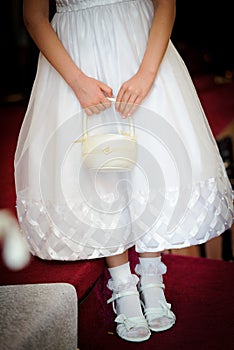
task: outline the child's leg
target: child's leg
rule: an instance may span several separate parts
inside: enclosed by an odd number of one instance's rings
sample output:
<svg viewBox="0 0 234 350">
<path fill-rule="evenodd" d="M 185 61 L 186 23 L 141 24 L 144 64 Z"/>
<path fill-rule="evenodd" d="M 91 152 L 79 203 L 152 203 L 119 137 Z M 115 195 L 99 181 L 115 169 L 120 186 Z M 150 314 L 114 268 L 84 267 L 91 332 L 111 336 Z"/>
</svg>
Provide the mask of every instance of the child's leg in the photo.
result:
<svg viewBox="0 0 234 350">
<path fill-rule="evenodd" d="M 108 288 L 113 291 L 112 298 L 108 302 L 113 302 L 113 308 L 117 315 L 115 320 L 117 323 L 117 332 L 121 338 L 131 341 L 137 342 L 149 339 L 150 335 L 150 331 L 147 323 L 143 315 L 139 297 L 139 293 L 136 286 L 139 280 L 137 276 L 131 273 L 128 257 L 128 250 L 122 254 L 106 258 L 107 264 L 111 278 L 108 282 Z"/>
<path fill-rule="evenodd" d="M 106 260 L 108 268 L 111 268 L 116 267 L 120 265 L 124 264 L 128 262 L 128 250 L 121 254 L 108 257 L 106 257 Z"/>
<path fill-rule="evenodd" d="M 166 273 L 166 267 L 161 260 L 161 253 L 155 253 L 139 253 L 139 263 L 136 267 L 136 273 L 140 275 L 139 289 L 141 293 L 141 298 L 143 302 L 144 306 L 144 310 L 145 316 L 148 322 L 150 329 L 154 331 L 160 331 L 168 329 L 172 327 L 175 322 L 175 316 L 170 309 L 170 304 L 167 303 L 164 293 L 164 287 L 162 275 Z"/>
</svg>

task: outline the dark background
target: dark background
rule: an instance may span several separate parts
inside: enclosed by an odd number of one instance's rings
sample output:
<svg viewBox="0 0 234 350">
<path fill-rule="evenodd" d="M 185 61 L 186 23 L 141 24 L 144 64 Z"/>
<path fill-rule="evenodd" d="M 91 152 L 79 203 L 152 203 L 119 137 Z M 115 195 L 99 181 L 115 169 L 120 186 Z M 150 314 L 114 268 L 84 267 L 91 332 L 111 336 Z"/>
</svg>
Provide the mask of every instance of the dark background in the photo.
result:
<svg viewBox="0 0 234 350">
<path fill-rule="evenodd" d="M 223 76 L 227 70 L 233 71 L 233 13 L 231 9 L 232 1 L 228 0 L 219 1 L 215 0 L 192 1 L 186 0 L 177 0 L 177 12 L 175 24 L 172 35 L 172 40 L 183 58 L 192 76 L 196 74 L 208 73 Z M 2 102 L 10 94 L 21 94 L 27 98 L 30 93 L 36 70 L 38 54 L 38 50 L 26 31 L 24 25 L 22 17 L 22 0 L 4 0 L 1 4 L 0 23 L 1 43 L 0 76 L 0 97 Z M 53 0 L 51 3 L 51 17 L 53 16 L 54 10 Z"/>
</svg>

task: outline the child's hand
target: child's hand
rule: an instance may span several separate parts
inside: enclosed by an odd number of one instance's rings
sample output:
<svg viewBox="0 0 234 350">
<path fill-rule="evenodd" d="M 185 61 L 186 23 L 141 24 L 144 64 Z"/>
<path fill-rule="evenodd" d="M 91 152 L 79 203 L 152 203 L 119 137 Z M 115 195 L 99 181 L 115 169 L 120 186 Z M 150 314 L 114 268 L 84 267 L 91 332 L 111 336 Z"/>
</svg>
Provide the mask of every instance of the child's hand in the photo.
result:
<svg viewBox="0 0 234 350">
<path fill-rule="evenodd" d="M 138 72 L 130 79 L 123 84 L 120 89 L 116 98 L 117 104 L 116 102 L 116 107 L 117 111 L 121 114 L 123 118 L 125 118 L 132 115 L 137 108 L 137 107 L 147 95 L 151 88 L 155 78 L 155 75 L 147 72 Z"/>
<path fill-rule="evenodd" d="M 76 84 L 72 88 L 76 95 L 81 105 L 85 110 L 88 115 L 97 114 L 111 106 L 111 102 L 106 97 L 113 97 L 113 93 L 111 88 L 102 82 L 82 74 Z"/>
</svg>

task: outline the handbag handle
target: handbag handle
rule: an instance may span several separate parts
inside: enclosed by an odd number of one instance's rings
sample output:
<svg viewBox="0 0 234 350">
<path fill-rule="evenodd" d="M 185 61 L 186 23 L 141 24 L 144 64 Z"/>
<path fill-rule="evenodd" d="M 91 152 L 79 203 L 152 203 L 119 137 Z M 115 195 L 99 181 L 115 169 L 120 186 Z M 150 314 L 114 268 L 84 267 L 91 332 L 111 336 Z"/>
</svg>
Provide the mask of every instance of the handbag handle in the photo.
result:
<svg viewBox="0 0 234 350">
<path fill-rule="evenodd" d="M 135 139 L 135 130 L 133 122 L 132 117 L 128 117 L 129 123 L 129 133 L 127 133 L 123 131 L 121 131 L 121 134 L 127 136 L 132 137 L 130 138 Z M 83 140 L 85 140 L 86 139 L 88 135 L 87 126 L 87 120 L 88 118 L 86 113 L 84 113 L 83 126 Z M 116 102 L 116 100 L 115 98 L 111 98 L 107 97 L 107 99 L 111 102 Z"/>
</svg>

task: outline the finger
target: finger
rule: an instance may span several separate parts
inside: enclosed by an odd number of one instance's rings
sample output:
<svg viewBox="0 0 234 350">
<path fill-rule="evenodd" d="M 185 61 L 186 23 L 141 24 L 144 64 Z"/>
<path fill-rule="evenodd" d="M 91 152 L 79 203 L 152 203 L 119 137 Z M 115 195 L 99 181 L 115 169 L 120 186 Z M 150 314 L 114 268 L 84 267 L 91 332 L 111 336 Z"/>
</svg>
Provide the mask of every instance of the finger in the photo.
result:
<svg viewBox="0 0 234 350">
<path fill-rule="evenodd" d="M 101 102 L 98 104 L 94 106 L 98 109 L 99 113 L 105 110 L 106 109 L 105 105 Z"/>
<path fill-rule="evenodd" d="M 104 96 L 113 97 L 113 92 L 112 88 L 105 84 L 101 82 L 100 81 L 100 85 L 99 85 L 101 89 L 104 93 Z"/>
<path fill-rule="evenodd" d="M 129 116 L 133 115 L 133 112 L 134 114 L 136 110 L 139 106 L 142 101 L 143 98 L 139 96 L 134 99 L 136 100 L 133 100 L 132 98 L 131 103 L 128 104 L 128 110 L 126 112 L 127 116 Z"/>
<path fill-rule="evenodd" d="M 95 105 L 90 106 L 85 109 L 86 114 L 90 116 L 90 115 L 97 114 L 101 113 L 101 112 L 110 107 L 110 101 L 106 99 L 106 101 L 108 102 L 104 103 L 101 102 Z"/>
<path fill-rule="evenodd" d="M 97 106 L 99 105 L 92 105 L 94 106 L 90 106 L 89 109 L 90 111 L 91 109 L 92 114 L 99 114 L 100 112 L 100 110 Z"/>
<path fill-rule="evenodd" d="M 126 103 L 127 104 L 130 97 L 131 96 L 130 93 L 129 93 L 125 91 L 124 93 L 123 91 L 122 97 L 118 100 L 119 104 L 118 107 L 118 111 L 124 118 L 125 114 L 124 116 L 124 111 L 126 107 Z"/>
<path fill-rule="evenodd" d="M 102 99 L 101 103 L 104 109 L 107 109 L 111 107 L 111 100 L 110 102 L 107 98 L 103 98 L 105 99 Z"/>
<path fill-rule="evenodd" d="M 127 113 L 127 116 L 130 117 L 133 115 L 139 106 L 139 104 L 137 104 L 136 102 L 132 104 L 129 104 L 130 108 Z"/>
<path fill-rule="evenodd" d="M 117 112 L 120 112 L 121 102 L 123 100 L 124 90 L 121 88 L 118 93 L 116 99 L 116 106 L 115 104 Z"/>
<path fill-rule="evenodd" d="M 127 105 L 126 103 L 124 107 L 123 114 L 126 118 L 127 117 L 130 115 L 131 115 L 132 111 L 134 110 L 134 106 L 137 100 L 137 96 L 133 95 L 131 95 L 129 99 Z"/>
<path fill-rule="evenodd" d="M 129 112 L 131 109 L 137 98 L 137 96 L 135 95 L 129 94 L 125 94 L 123 97 L 123 103 L 121 103 L 120 112 L 123 118 L 126 118 L 128 116 Z"/>
<path fill-rule="evenodd" d="M 86 108 L 84 110 L 87 115 L 90 116 L 94 113 L 90 110 L 92 109 Z"/>
</svg>

